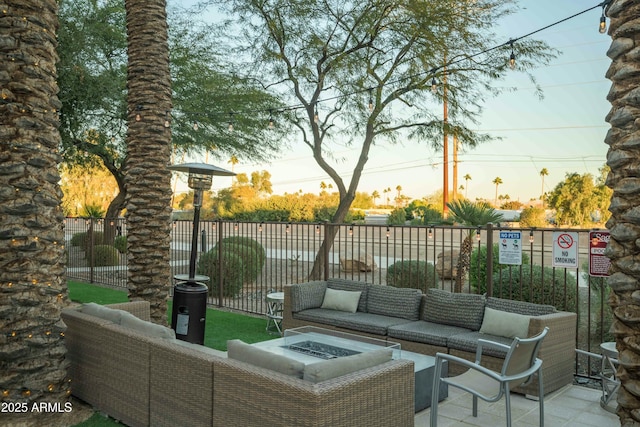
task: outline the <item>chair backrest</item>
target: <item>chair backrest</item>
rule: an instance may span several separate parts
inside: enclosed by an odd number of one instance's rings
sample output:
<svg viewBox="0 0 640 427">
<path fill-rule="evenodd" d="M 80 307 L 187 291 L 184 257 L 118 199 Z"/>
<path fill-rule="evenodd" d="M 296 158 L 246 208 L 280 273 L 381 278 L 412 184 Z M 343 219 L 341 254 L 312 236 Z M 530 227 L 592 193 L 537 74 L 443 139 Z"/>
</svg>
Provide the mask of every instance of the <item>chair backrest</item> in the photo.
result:
<svg viewBox="0 0 640 427">
<path fill-rule="evenodd" d="M 540 346 L 548 331 L 548 327 L 545 327 L 541 333 L 533 337 L 524 339 L 519 338 L 515 338 L 506 356 L 502 369 L 502 375 L 515 375 L 523 372 L 529 369 L 535 364 Z M 530 381 L 531 376 L 523 379 L 509 382 L 510 387 L 515 387 Z"/>
</svg>

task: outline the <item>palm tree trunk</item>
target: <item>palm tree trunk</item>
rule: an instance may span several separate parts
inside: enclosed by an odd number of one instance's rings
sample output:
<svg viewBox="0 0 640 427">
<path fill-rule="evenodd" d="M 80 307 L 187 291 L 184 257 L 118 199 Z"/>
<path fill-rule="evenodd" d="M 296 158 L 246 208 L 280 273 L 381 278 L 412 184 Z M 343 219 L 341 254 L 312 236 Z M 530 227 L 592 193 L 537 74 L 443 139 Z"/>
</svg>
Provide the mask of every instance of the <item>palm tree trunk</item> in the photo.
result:
<svg viewBox="0 0 640 427">
<path fill-rule="evenodd" d="M 468 236 L 464 240 L 462 244 L 460 253 L 458 258 L 456 275 L 456 279 L 455 283 L 454 292 L 458 293 L 462 292 L 466 278 L 466 276 L 470 268 L 470 264 L 471 256 L 473 248 L 472 238 L 475 233 L 476 232 L 470 231 Z"/>
<path fill-rule="evenodd" d="M 640 63 L 637 52 L 640 48 L 640 26 L 637 21 L 640 11 L 640 0 L 614 0 L 607 9 L 611 20 L 609 32 L 613 41 L 607 54 L 613 61 L 606 75 L 613 83 L 607 99 L 613 104 L 606 120 L 612 126 L 604 140 L 610 147 L 606 163 L 612 168 L 607 178 L 607 184 L 613 191 L 610 208 L 612 215 L 607 224 L 612 236 L 607 249 L 607 255 L 612 261 L 608 283 L 612 291 L 610 302 L 614 315 L 612 330 L 616 338 L 620 364 L 618 375 L 622 384 L 618 396 L 618 413 L 622 426 L 636 426 L 640 421 L 640 324 L 640 304 L 637 299 L 640 292 L 640 247 L 637 243 L 640 236 L 640 218 L 637 214 L 640 203 L 638 198 L 640 161 L 640 146 L 637 142 L 640 134 Z"/>
<path fill-rule="evenodd" d="M 0 353 L 0 402 L 26 402 L 30 409 L 33 402 L 50 402 L 64 406 L 70 392 L 60 318 L 61 310 L 68 304 L 64 262 L 64 232 L 58 169 L 60 141 L 56 76 L 56 33 L 58 25 L 56 0 L 22 0 L 3 5 L 4 12 L 0 18 L 0 31 L 2 35 L 0 69 Z M 4 425 L 45 425 L 47 421 L 40 415 L 29 410 L 14 417 L 6 412 L 1 415 Z"/>
<path fill-rule="evenodd" d="M 131 300 L 145 299 L 151 303 L 151 318 L 155 323 L 167 324 L 166 314 L 168 293 L 171 283 L 170 256 L 170 221 L 171 175 L 167 167 L 171 158 L 171 129 L 164 127 L 165 116 L 171 109 L 171 87 L 167 35 L 166 4 L 165 0 L 125 0 L 128 41 L 128 109 L 127 160 L 126 169 L 128 244 L 128 278 L 129 296 Z"/>
</svg>

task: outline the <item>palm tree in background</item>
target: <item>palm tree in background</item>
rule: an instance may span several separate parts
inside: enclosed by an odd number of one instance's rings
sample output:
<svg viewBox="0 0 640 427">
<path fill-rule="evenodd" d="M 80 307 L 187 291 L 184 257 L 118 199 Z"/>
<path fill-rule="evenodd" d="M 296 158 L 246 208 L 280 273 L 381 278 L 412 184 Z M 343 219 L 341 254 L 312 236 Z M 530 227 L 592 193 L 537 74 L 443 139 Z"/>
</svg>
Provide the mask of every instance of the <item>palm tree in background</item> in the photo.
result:
<svg viewBox="0 0 640 427">
<path fill-rule="evenodd" d="M 2 18 L 2 58 L 0 66 L 2 101 L 0 105 L 0 161 L 3 170 L 0 174 L 0 223 L 3 231 L 0 240 L 0 306 L 3 314 L 0 323 L 0 386 L 2 406 L 2 425 L 49 425 L 51 413 L 32 411 L 30 406 L 37 402 L 63 405 L 68 400 L 72 384 L 68 381 L 66 353 L 60 322 L 61 310 L 69 305 L 65 271 L 64 238 L 60 180 L 58 169 L 60 139 L 58 111 L 61 107 L 56 80 L 58 11 L 57 0 L 23 0 L 4 3 Z M 4 405 L 21 402 L 30 407 L 24 413 L 8 414 Z"/>
<path fill-rule="evenodd" d="M 495 195 L 495 203 L 494 201 L 495 206 L 498 206 L 498 186 L 503 183 L 502 179 L 500 177 L 496 177 L 492 182 L 496 186 Z"/>
<path fill-rule="evenodd" d="M 473 244 L 472 240 L 476 233 L 476 228 L 487 224 L 501 221 L 503 216 L 495 211 L 495 209 L 485 202 L 479 202 L 473 203 L 465 199 L 463 200 L 454 200 L 448 204 L 451 219 L 458 224 L 469 227 L 475 227 L 469 229 L 467 235 L 462 243 L 457 265 L 456 280 L 454 290 L 456 292 L 462 292 L 466 277 L 470 267 L 471 254 L 473 249 Z"/>
<path fill-rule="evenodd" d="M 469 181 L 473 178 L 469 175 L 471 174 L 465 174 L 463 178 L 465 181 L 465 198 L 468 198 L 467 194 L 468 190 L 468 181 Z"/>
<path fill-rule="evenodd" d="M 629 143 L 637 139 L 640 114 L 638 107 L 638 92 L 640 69 L 640 62 L 637 55 L 640 30 L 637 19 L 640 14 L 640 0 L 614 0 L 606 6 L 606 13 L 610 18 L 609 33 L 613 39 L 611 47 L 607 53 L 612 61 L 606 76 L 613 82 L 607 98 L 613 104 L 605 120 L 612 126 L 604 141 L 610 146 L 606 162 L 611 168 L 605 183 L 613 190 L 609 209 L 612 215 L 606 225 L 612 235 L 605 253 L 611 260 L 610 275 L 607 280 L 613 294 L 609 299 L 614 316 L 611 329 L 616 339 L 616 347 L 620 355 L 617 376 L 621 382 L 617 400 L 618 404 L 617 413 L 621 426 L 635 426 L 640 424 L 638 385 L 640 381 L 640 356 L 638 310 L 637 295 L 640 291 L 640 248 L 636 243 L 640 237 L 640 219 L 636 213 L 640 207 L 638 176 L 640 161 L 640 145 Z"/>
<path fill-rule="evenodd" d="M 541 194 L 540 199 L 542 200 L 543 208 L 544 206 L 544 193 L 545 195 L 544 186 L 544 182 L 545 176 L 548 176 L 548 170 L 545 168 L 543 168 L 540 172 L 541 179 L 542 181 Z"/>
<path fill-rule="evenodd" d="M 128 157 L 126 176 L 127 193 L 128 257 L 128 272 L 127 281 L 130 300 L 148 300 L 151 306 L 151 319 L 158 324 L 167 324 L 167 302 L 171 281 L 170 254 L 171 174 L 167 167 L 171 158 L 171 129 L 163 126 L 167 113 L 171 111 L 171 86 L 166 11 L 166 2 L 162 0 L 125 0 L 128 53 L 127 97 L 128 113 L 127 153 Z"/>
<path fill-rule="evenodd" d="M 374 190 L 371 195 L 372 198 L 374 203 L 374 206 L 376 206 L 376 200 L 381 197 L 380 196 L 379 192 L 376 190 Z"/>
</svg>

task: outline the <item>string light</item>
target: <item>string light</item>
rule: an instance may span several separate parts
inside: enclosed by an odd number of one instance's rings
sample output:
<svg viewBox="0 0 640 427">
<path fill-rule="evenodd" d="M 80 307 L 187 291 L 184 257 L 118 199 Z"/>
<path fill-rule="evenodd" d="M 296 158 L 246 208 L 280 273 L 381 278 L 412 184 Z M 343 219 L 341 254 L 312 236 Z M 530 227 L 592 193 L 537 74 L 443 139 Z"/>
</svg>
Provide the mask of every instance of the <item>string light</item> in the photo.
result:
<svg viewBox="0 0 640 427">
<path fill-rule="evenodd" d="M 169 128 L 170 126 L 170 111 L 166 111 L 164 126 L 165 128 Z"/>
<path fill-rule="evenodd" d="M 273 129 L 274 127 L 273 111 L 270 108 L 269 110 L 269 126 L 268 124 L 269 129 Z"/>
<path fill-rule="evenodd" d="M 602 14 L 600 18 L 599 27 L 599 33 L 604 34 L 606 33 L 607 29 L 606 19 L 605 12 L 606 2 L 604 2 L 602 6 Z"/>
<path fill-rule="evenodd" d="M 319 120 L 319 116 L 317 102 L 315 104 L 314 121 L 316 123 L 318 123 Z"/>
<path fill-rule="evenodd" d="M 353 236 L 353 226 L 352 224 L 349 228 L 349 235 L 352 236 Z"/>
<path fill-rule="evenodd" d="M 369 89 L 369 105 L 368 103 L 369 112 L 373 113 L 374 107 L 372 95 L 372 89 Z"/>
<path fill-rule="evenodd" d="M 234 128 L 233 121 L 233 112 L 229 112 L 229 119 L 228 128 L 229 132 L 233 132 Z"/>
<path fill-rule="evenodd" d="M 318 225 L 316 225 L 316 234 L 319 235 L 320 233 L 320 226 Z"/>
<path fill-rule="evenodd" d="M 437 85 L 435 77 L 433 77 L 432 79 L 431 86 L 431 90 L 433 94 L 437 93 Z"/>
<path fill-rule="evenodd" d="M 193 129 L 194 131 L 198 131 L 199 128 L 198 123 L 197 121 L 194 121 L 193 125 Z"/>
<path fill-rule="evenodd" d="M 477 229 L 477 233 L 476 238 L 479 243 L 481 239 L 481 229 L 479 226 Z"/>
<path fill-rule="evenodd" d="M 513 45 L 513 40 L 510 41 L 511 52 L 509 60 L 509 65 L 512 70 L 515 69 L 516 61 L 515 52 L 514 54 Z"/>
<path fill-rule="evenodd" d="M 135 120 L 136 122 L 140 122 L 141 120 L 141 116 L 140 112 L 142 109 L 143 108 L 142 105 L 137 105 L 136 107 L 136 111 Z"/>
<path fill-rule="evenodd" d="M 433 226 L 431 226 L 430 228 L 429 226 L 428 233 L 428 239 L 432 239 L 433 237 Z"/>
<path fill-rule="evenodd" d="M 390 229 L 387 225 L 386 230 L 386 238 L 388 239 L 390 236 Z"/>
<path fill-rule="evenodd" d="M 529 234 L 529 242 L 532 243 L 534 242 L 534 234 L 532 229 Z"/>
</svg>

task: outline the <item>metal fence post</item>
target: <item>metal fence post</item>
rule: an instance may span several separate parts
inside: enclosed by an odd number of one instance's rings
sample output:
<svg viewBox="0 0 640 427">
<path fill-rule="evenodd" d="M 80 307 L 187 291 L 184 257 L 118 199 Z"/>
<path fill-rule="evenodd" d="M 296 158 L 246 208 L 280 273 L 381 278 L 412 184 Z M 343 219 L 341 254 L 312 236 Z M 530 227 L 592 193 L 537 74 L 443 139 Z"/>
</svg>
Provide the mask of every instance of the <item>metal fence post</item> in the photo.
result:
<svg viewBox="0 0 640 427">
<path fill-rule="evenodd" d="M 493 289 L 493 226 L 490 222 L 487 226 L 487 230 L 486 234 L 487 236 L 486 240 L 487 248 L 486 272 L 487 284 L 487 296 L 490 297 L 492 296 Z"/>
<path fill-rule="evenodd" d="M 218 306 L 223 308 L 223 250 L 222 243 L 223 235 L 222 224 L 222 220 L 217 220 L 218 224 L 217 231 L 217 244 L 218 250 L 217 254 L 218 258 L 218 273 L 217 277 L 218 281 Z M 211 278 L 211 284 L 213 287 L 213 278 Z"/>
</svg>

